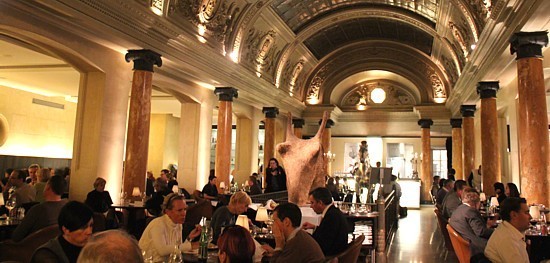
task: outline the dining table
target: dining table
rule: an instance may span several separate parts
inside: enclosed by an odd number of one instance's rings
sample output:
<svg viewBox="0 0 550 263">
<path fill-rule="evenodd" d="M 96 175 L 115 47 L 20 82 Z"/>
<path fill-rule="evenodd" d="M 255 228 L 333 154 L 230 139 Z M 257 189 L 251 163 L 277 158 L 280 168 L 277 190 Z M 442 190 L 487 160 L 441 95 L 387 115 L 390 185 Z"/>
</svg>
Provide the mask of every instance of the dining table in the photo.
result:
<svg viewBox="0 0 550 263">
<path fill-rule="evenodd" d="M 128 233 L 134 236 L 139 240 L 144 229 L 144 225 L 140 226 L 141 221 L 145 222 L 144 217 L 145 219 L 145 211 L 147 208 L 143 202 L 135 202 L 133 203 L 127 202 L 123 203 L 113 204 L 112 203 L 111 208 L 119 209 L 123 210 L 124 217 L 125 217 L 124 224 Z"/>
<path fill-rule="evenodd" d="M 529 257 L 531 263 L 536 263 L 540 262 L 544 260 L 550 260 L 550 236 L 548 235 L 545 236 L 541 235 L 526 235 L 525 238 L 528 245 L 527 246 Z"/>
<path fill-rule="evenodd" d="M 21 220 L 17 219 L 0 218 L 0 241 L 6 240 L 11 238 L 12 233 L 17 227 L 21 222 Z"/>
</svg>

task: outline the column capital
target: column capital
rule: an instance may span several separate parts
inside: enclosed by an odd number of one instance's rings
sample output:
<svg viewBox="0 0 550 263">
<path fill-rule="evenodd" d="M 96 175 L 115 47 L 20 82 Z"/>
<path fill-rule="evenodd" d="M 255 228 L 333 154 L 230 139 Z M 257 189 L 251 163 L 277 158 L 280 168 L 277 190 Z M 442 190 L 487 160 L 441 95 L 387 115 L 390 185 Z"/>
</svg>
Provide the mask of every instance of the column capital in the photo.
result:
<svg viewBox="0 0 550 263">
<path fill-rule="evenodd" d="M 476 89 L 478 94 L 479 94 L 481 99 L 492 98 L 496 98 L 496 94 L 499 89 L 499 81 L 481 81 L 483 82 L 478 82 L 477 89 Z"/>
<path fill-rule="evenodd" d="M 474 117 L 474 116 L 476 109 L 476 105 L 461 105 L 460 110 L 462 117 Z"/>
<path fill-rule="evenodd" d="M 511 54 L 517 53 L 516 59 L 529 58 L 542 58 L 542 47 L 547 45 L 549 40 L 548 37 L 548 31 L 537 31 L 533 32 L 519 32 L 515 33 L 509 40 L 510 44 L 510 48 Z"/>
<path fill-rule="evenodd" d="M 214 91 L 215 94 L 218 95 L 219 99 L 219 101 L 228 101 L 232 102 L 233 100 L 233 98 L 237 98 L 238 96 L 238 89 L 231 87 L 216 87 Z"/>
<path fill-rule="evenodd" d="M 276 118 L 279 113 L 279 109 L 276 107 L 263 107 L 262 111 L 265 115 L 266 118 Z"/>
<path fill-rule="evenodd" d="M 461 128 L 462 124 L 462 119 L 460 118 L 452 118 L 451 120 L 450 118 L 450 123 L 453 129 L 454 128 Z"/>
<path fill-rule="evenodd" d="M 294 128 L 303 128 L 304 124 L 305 124 L 305 120 L 303 119 L 292 119 L 292 123 L 294 126 Z"/>
<path fill-rule="evenodd" d="M 331 119 L 328 119 L 326 123 L 325 128 L 329 129 L 330 128 L 333 126 L 334 126 L 335 122 Z M 320 119 L 318 123 L 320 126 L 322 122 L 322 119 Z"/>
<path fill-rule="evenodd" d="M 418 120 L 418 125 L 422 126 L 420 127 L 423 128 L 427 128 L 429 129 L 432 124 L 433 126 L 433 120 L 431 119 L 422 119 Z"/>
<path fill-rule="evenodd" d="M 128 62 L 133 61 L 134 65 L 133 70 L 141 70 L 146 71 L 153 72 L 153 66 L 156 65 L 161 68 L 162 62 L 161 55 L 153 51 L 146 49 L 140 50 L 128 50 L 125 56 L 125 60 Z"/>
</svg>

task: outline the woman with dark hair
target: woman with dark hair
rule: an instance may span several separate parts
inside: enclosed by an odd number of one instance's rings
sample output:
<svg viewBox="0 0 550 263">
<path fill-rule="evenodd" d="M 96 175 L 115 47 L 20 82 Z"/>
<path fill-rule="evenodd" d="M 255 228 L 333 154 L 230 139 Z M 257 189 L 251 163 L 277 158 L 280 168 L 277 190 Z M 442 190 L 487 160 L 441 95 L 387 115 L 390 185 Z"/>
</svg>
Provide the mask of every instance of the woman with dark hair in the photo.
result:
<svg viewBox="0 0 550 263">
<path fill-rule="evenodd" d="M 256 179 L 258 175 L 257 173 L 254 173 L 250 176 L 249 177 L 248 183 L 250 190 L 250 195 L 253 195 L 262 194 L 262 190 L 260 185 L 257 179 Z"/>
<path fill-rule="evenodd" d="M 499 182 L 495 182 L 493 186 L 494 186 L 494 190 L 496 194 L 498 201 L 500 205 L 505 198 L 506 200 L 505 188 L 503 183 Z"/>
<path fill-rule="evenodd" d="M 253 260 L 255 252 L 255 244 L 253 239 L 249 231 L 244 228 L 240 226 L 231 226 L 225 228 L 223 232 L 219 238 L 217 244 L 219 249 L 218 253 L 219 263 L 235 263 L 237 262 L 241 263 L 251 263 L 255 260 Z"/>
<path fill-rule="evenodd" d="M 268 166 L 265 172 L 266 178 L 266 193 L 271 192 L 282 191 L 287 190 L 286 183 L 286 174 L 283 168 L 279 164 L 278 160 L 272 157 L 269 162 Z"/>
<path fill-rule="evenodd" d="M 520 195 L 519 191 L 517 187 L 514 183 L 508 183 L 506 184 L 505 193 L 507 197 L 520 197 Z"/>
<path fill-rule="evenodd" d="M 68 263 L 76 263 L 82 247 L 86 244 L 92 233 L 93 219 L 93 211 L 85 204 L 75 201 L 70 201 L 61 210 L 58 219 L 58 223 L 61 234 L 37 249 L 32 256 L 31 262 L 36 263 L 47 263 L 51 262 Z"/>
</svg>

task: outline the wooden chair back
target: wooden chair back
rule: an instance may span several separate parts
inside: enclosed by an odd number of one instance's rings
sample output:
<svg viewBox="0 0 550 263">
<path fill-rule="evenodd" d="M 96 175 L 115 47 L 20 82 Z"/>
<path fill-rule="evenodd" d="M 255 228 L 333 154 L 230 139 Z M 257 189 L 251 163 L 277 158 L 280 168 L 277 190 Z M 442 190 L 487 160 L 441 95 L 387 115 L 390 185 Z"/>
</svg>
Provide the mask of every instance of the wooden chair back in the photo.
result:
<svg viewBox="0 0 550 263">
<path fill-rule="evenodd" d="M 452 245 L 450 237 L 446 227 L 448 223 L 443 217 L 439 209 L 436 208 L 434 211 L 435 214 L 437 219 L 439 228 L 444 238 L 445 244 L 446 247 L 448 251 L 454 251 L 453 245 Z"/>
<path fill-rule="evenodd" d="M 471 255 L 470 256 L 469 242 L 462 238 L 459 233 L 458 233 L 454 230 L 450 224 L 447 224 L 447 229 L 450 235 L 450 238 L 456 254 L 458 258 L 460 263 L 469 263 Z"/>
<path fill-rule="evenodd" d="M 357 262 L 357 260 L 359 256 L 363 241 L 364 241 L 365 237 L 364 235 L 360 235 L 348 245 L 348 248 L 336 256 L 337 259 L 338 257 L 338 262 Z"/>
<path fill-rule="evenodd" d="M 30 262 L 33 253 L 36 249 L 50 240 L 56 237 L 61 233 L 57 224 L 43 228 L 31 234 L 19 242 L 15 242 L 11 240 L 0 242 L 0 262 L 9 261 L 15 261 L 25 263 Z"/>
</svg>

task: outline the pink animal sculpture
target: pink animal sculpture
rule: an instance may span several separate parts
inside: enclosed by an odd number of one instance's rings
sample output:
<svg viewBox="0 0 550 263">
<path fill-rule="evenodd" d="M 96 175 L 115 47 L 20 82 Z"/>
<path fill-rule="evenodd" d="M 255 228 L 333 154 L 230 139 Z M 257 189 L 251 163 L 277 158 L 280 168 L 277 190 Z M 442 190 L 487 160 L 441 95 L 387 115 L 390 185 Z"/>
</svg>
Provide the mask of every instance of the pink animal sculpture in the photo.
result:
<svg viewBox="0 0 550 263">
<path fill-rule="evenodd" d="M 327 173 L 327 162 L 321 140 L 329 114 L 325 110 L 320 128 L 317 133 L 313 138 L 306 140 L 297 138 L 294 133 L 292 127 L 292 115 L 288 113 L 288 122 L 286 136 L 286 141 L 277 145 L 276 149 L 282 158 L 282 162 L 286 171 L 287 179 L 288 198 L 289 202 L 299 205 L 305 205 L 308 200 L 308 195 L 311 190 L 316 188 L 325 186 L 325 177 Z"/>
</svg>

